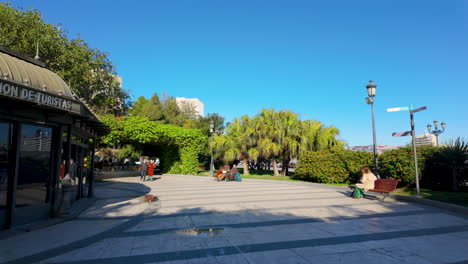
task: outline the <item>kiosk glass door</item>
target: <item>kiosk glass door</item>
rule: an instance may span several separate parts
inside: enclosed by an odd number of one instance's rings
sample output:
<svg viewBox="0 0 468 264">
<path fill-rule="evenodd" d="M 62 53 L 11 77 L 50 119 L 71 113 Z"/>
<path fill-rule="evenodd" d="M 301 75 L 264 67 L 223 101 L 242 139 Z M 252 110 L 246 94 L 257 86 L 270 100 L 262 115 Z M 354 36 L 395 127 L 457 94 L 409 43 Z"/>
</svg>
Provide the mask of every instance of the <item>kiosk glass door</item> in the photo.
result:
<svg viewBox="0 0 468 264">
<path fill-rule="evenodd" d="M 11 137 L 11 124 L 7 122 L 0 122 L 0 229 L 2 229 L 6 219 L 7 204 L 8 182 L 8 163 L 10 147 Z"/>
<path fill-rule="evenodd" d="M 15 225 L 24 224 L 34 220 L 48 217 L 49 209 L 48 193 L 50 192 L 51 165 L 52 141 L 52 128 L 39 125 L 25 124 L 21 124 L 21 132 L 18 175 L 16 197 L 16 202 Z"/>
</svg>

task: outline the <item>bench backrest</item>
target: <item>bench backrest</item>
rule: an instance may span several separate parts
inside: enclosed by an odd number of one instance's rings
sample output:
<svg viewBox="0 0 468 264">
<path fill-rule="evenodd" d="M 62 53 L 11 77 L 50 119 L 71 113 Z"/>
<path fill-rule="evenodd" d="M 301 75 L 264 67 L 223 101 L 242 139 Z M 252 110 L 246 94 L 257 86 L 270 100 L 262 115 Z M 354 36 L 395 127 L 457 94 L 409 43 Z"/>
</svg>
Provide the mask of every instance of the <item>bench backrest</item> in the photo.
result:
<svg viewBox="0 0 468 264">
<path fill-rule="evenodd" d="M 392 179 L 377 179 L 374 183 L 375 186 L 374 189 L 384 190 L 389 192 L 393 192 L 396 188 L 398 183 L 400 180 Z"/>
</svg>

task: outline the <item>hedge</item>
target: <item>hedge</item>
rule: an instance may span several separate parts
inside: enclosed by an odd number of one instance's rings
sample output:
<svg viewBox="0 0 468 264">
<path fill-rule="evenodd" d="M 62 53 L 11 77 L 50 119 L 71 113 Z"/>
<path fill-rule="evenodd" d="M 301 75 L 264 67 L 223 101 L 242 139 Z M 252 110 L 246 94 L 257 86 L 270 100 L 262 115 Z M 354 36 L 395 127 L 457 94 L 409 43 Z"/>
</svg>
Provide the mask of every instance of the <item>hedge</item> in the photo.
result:
<svg viewBox="0 0 468 264">
<path fill-rule="evenodd" d="M 373 157 L 372 153 L 359 151 L 341 150 L 336 151 L 329 151 L 307 152 L 300 157 L 295 172 L 295 177 L 299 179 L 322 183 L 355 183 L 360 177 L 359 171 L 362 166 L 370 166 L 373 161 Z"/>
<path fill-rule="evenodd" d="M 295 174 L 297 178 L 310 181 L 324 183 L 352 183 L 357 181 L 361 177 L 359 170 L 363 166 L 373 167 L 373 154 L 368 152 L 344 150 L 338 151 L 329 151 L 309 152 L 302 155 L 299 159 Z M 388 151 L 378 156 L 379 162 L 379 174 L 381 178 L 400 179 L 401 181 L 400 186 L 411 185 L 415 183 L 414 170 L 414 160 L 411 146 Z M 444 168 L 441 168 L 437 160 L 437 154 L 439 150 L 435 147 L 427 146 L 422 146 L 417 148 L 419 175 L 421 180 L 422 186 L 429 187 L 433 187 L 437 184 L 441 186 L 447 184 L 443 177 Z"/>
<path fill-rule="evenodd" d="M 413 151 L 412 147 L 408 146 L 403 148 L 387 151 L 379 155 L 379 173 L 382 178 L 399 179 L 401 180 L 400 185 L 412 185 L 415 181 L 415 175 Z M 418 164 L 418 170 L 420 179 L 426 179 L 430 173 L 431 169 L 434 169 L 435 160 L 438 150 L 436 147 L 428 146 L 421 146 L 417 148 Z"/>
</svg>

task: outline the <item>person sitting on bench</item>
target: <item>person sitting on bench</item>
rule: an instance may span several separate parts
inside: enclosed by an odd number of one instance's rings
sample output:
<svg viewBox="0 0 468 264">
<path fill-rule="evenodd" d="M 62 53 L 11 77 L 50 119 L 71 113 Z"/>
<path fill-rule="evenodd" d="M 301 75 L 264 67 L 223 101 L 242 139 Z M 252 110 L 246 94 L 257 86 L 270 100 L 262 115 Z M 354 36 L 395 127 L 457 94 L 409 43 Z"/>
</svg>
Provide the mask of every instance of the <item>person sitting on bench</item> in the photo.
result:
<svg viewBox="0 0 468 264">
<path fill-rule="evenodd" d="M 354 185 L 349 186 L 349 188 L 354 189 L 353 193 L 351 195 L 353 199 L 359 199 L 363 197 L 363 191 L 366 191 L 374 188 L 374 183 L 377 179 L 377 177 L 366 167 L 362 167 L 360 171 L 362 175 L 360 182 Z"/>
<path fill-rule="evenodd" d="M 235 180 L 236 175 L 238 172 L 237 167 L 238 166 L 234 164 L 232 168 L 227 175 L 228 179 L 231 180 Z"/>
<path fill-rule="evenodd" d="M 220 169 L 222 173 L 217 175 L 218 182 L 219 181 L 221 181 L 225 179 L 227 174 L 229 170 L 229 166 L 227 165 L 224 166 Z"/>
</svg>

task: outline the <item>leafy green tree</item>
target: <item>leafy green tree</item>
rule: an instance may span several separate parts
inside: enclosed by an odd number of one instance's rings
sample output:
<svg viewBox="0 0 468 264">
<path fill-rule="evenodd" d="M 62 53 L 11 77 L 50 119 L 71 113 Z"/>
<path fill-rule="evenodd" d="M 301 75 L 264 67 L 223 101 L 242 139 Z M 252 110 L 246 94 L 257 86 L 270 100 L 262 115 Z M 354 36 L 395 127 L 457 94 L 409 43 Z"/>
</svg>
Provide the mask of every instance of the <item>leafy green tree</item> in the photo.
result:
<svg viewBox="0 0 468 264">
<path fill-rule="evenodd" d="M 216 135 L 220 135 L 224 133 L 225 128 L 224 121 L 225 121 L 224 117 L 223 117 L 216 113 L 211 113 L 204 117 L 200 117 L 190 120 L 192 121 L 188 126 L 184 125 L 184 127 L 201 129 L 205 135 L 210 136 L 210 122 L 213 121 L 214 126 L 213 133 Z"/>
<path fill-rule="evenodd" d="M 162 105 L 159 100 L 158 94 L 154 94 L 147 102 L 142 108 L 140 116 L 145 117 L 152 121 L 162 121 L 164 118 Z"/>
<path fill-rule="evenodd" d="M 39 49 L 39 58 L 45 63 L 65 81 L 76 95 L 86 101 L 95 112 L 103 114 L 107 113 L 124 114 L 131 104 L 128 92 L 123 89 L 116 79 L 115 67 L 108 58 L 108 54 L 97 49 L 89 47 L 87 43 L 79 37 L 68 39 L 67 32 L 63 31 L 60 25 L 47 24 L 43 21 L 41 13 L 35 9 L 22 10 L 13 8 L 9 3 L 0 3 L 0 44 L 25 55 L 31 57 L 35 57 L 37 45 Z"/>
<path fill-rule="evenodd" d="M 181 117 L 181 111 L 176 102 L 175 98 L 174 97 L 170 97 L 163 101 L 163 105 L 162 110 L 163 108 L 164 122 L 167 124 L 171 124 L 179 126 L 183 125 L 184 118 Z"/>
<path fill-rule="evenodd" d="M 132 115 L 137 116 L 141 116 L 143 112 L 143 108 L 147 103 L 148 105 L 148 100 L 143 96 L 139 96 L 135 102 L 133 102 L 133 105 L 131 109 L 129 109 L 129 113 Z"/>
</svg>

